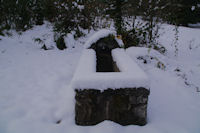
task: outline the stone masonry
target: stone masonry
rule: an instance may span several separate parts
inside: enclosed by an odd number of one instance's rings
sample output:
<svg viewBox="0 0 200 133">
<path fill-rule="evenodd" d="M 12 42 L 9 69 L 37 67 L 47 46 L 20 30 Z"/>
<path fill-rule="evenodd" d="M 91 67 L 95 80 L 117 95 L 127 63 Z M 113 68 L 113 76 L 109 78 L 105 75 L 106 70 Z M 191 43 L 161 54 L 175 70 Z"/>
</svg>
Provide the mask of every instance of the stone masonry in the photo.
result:
<svg viewBox="0 0 200 133">
<path fill-rule="evenodd" d="M 105 90 L 102 92 L 99 90 L 91 89 L 87 89 L 79 90 L 81 89 L 76 89 L 76 93 L 75 100 L 76 98 L 75 111 L 75 121 L 77 125 L 87 126 L 91 125 L 95 125 L 105 120 L 110 120 L 124 126 L 127 125 L 132 125 L 132 124 L 141 126 L 146 124 L 147 122 L 147 106 L 148 96 L 150 92 L 148 89 L 142 88 L 122 88 L 120 89 L 109 89 Z"/>
</svg>

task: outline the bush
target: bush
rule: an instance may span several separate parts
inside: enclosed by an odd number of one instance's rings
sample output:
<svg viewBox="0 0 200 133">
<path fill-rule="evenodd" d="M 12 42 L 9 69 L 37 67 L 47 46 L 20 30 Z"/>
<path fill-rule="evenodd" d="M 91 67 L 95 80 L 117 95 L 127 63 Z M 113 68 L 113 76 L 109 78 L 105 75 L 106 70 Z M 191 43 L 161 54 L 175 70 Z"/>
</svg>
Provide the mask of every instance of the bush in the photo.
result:
<svg viewBox="0 0 200 133">
<path fill-rule="evenodd" d="M 63 50 L 67 48 L 64 40 L 63 36 L 58 37 L 56 40 L 55 40 L 57 48 L 60 50 Z"/>
</svg>

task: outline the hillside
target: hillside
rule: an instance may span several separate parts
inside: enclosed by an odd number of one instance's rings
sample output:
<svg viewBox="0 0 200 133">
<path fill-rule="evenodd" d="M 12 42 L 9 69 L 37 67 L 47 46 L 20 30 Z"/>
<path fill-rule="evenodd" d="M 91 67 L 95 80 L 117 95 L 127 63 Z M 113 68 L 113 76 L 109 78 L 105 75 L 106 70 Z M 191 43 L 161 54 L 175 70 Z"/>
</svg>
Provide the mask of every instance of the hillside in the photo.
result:
<svg viewBox="0 0 200 133">
<path fill-rule="evenodd" d="M 53 41 L 53 36 L 52 27 L 45 25 L 38 26 L 19 35 L 14 32 L 12 37 L 1 37 L 0 44 L 0 133 L 62 133 L 66 132 L 73 133 L 81 132 L 88 133 L 128 133 L 132 132 L 143 133 L 200 133 L 200 82 L 200 29 L 179 27 L 179 38 L 177 43 L 179 55 L 175 56 L 174 37 L 173 25 L 162 25 L 163 34 L 158 41 L 166 47 L 167 51 L 164 55 L 152 49 L 129 47 L 126 52 L 146 73 L 151 81 L 150 88 L 150 92 L 148 107 L 148 124 L 145 126 L 121 126 L 109 121 L 105 121 L 95 126 L 82 127 L 74 124 L 74 90 L 69 86 L 81 55 L 81 53 L 84 48 L 83 44 L 93 33 L 93 31 L 86 36 L 76 40 L 70 34 L 65 38 L 68 48 L 60 52 L 55 46 L 54 49 L 45 51 L 39 48 L 42 46 L 33 40 L 38 37 L 42 38 L 45 44 L 50 48 L 55 45 Z"/>
</svg>

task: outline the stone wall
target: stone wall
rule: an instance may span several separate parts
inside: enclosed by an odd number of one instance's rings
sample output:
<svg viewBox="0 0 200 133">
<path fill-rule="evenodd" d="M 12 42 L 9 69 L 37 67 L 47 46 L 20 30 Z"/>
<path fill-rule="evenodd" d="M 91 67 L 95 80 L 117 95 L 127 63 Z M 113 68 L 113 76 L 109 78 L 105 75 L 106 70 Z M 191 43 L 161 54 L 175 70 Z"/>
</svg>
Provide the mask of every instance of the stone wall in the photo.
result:
<svg viewBox="0 0 200 133">
<path fill-rule="evenodd" d="M 82 90 L 76 89 L 76 93 L 75 100 L 76 98 L 75 113 L 75 121 L 77 125 L 87 126 L 91 125 L 95 125 L 105 120 L 110 120 L 125 126 L 126 125 L 132 125 L 130 124 L 139 125 L 145 125 L 147 122 L 147 108 L 148 96 L 150 92 L 148 89 L 142 88 L 124 88 L 120 89 L 110 89 L 104 90 L 102 93 L 100 90 L 90 89 L 84 89 Z"/>
</svg>

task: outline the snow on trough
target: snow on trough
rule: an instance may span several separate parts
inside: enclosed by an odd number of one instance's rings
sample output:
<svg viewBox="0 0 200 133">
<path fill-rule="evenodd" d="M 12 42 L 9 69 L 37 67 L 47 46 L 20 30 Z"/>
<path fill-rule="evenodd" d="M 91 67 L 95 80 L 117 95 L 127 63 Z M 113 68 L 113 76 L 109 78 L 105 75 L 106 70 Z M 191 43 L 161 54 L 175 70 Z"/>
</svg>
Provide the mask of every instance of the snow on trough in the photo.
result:
<svg viewBox="0 0 200 133">
<path fill-rule="evenodd" d="M 116 31 L 114 31 L 106 29 L 102 29 L 100 30 L 90 37 L 86 42 L 84 46 L 85 48 L 89 48 L 92 44 L 96 42 L 100 39 L 106 37 L 110 35 L 114 35 L 115 37 L 115 39 L 121 48 L 123 45 L 124 45 L 121 39 L 118 39 L 116 36 Z"/>
<path fill-rule="evenodd" d="M 86 49 L 85 51 L 84 49 L 76 71 L 72 81 L 72 85 L 74 89 L 97 89 L 102 90 L 110 88 L 114 89 L 123 88 L 131 88 L 136 87 L 136 88 L 140 87 L 149 88 L 149 82 L 147 76 L 131 58 L 126 54 L 124 49 L 116 49 L 112 50 L 112 53 L 113 59 L 117 64 L 117 65 L 120 70 L 120 72 L 105 72 L 107 73 L 101 72 L 96 72 L 96 55 L 94 50 L 92 49 Z"/>
</svg>

